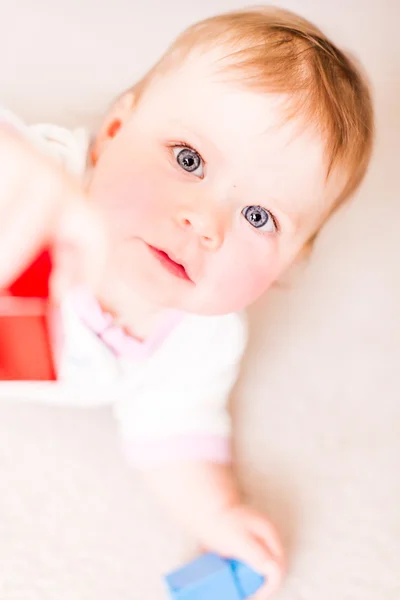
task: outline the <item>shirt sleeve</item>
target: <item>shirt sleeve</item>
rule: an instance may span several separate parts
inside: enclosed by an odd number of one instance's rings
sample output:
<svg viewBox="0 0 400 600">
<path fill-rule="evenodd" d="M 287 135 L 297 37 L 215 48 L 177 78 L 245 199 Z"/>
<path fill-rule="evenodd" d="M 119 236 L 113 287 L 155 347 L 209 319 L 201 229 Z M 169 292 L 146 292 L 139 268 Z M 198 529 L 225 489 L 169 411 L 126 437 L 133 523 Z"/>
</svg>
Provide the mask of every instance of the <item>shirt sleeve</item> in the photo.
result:
<svg viewBox="0 0 400 600">
<path fill-rule="evenodd" d="M 129 461 L 134 467 L 145 468 L 167 462 L 180 461 L 208 461 L 227 464 L 231 458 L 231 422 L 228 406 L 230 394 L 238 376 L 247 340 L 247 327 L 244 315 L 233 314 L 220 317 L 187 317 L 187 322 L 181 325 L 172 337 L 171 341 L 164 346 L 135 399 L 128 399 L 120 405 L 117 414 L 120 425 L 123 450 Z"/>
</svg>

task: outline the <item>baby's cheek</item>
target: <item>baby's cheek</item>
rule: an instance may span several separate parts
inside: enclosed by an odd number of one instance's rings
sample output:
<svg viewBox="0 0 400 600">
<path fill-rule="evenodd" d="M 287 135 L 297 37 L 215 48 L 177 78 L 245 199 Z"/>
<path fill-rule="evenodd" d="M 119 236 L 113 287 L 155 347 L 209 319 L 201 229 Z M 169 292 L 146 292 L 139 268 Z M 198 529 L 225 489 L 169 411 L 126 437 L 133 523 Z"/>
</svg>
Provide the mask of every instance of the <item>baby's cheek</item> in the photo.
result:
<svg viewBox="0 0 400 600">
<path fill-rule="evenodd" d="M 241 271 L 238 269 L 236 273 L 227 278 L 223 285 L 222 298 L 223 301 L 230 302 L 235 305 L 233 309 L 239 310 L 248 306 L 253 303 L 256 299 L 262 295 L 271 284 L 274 278 L 265 273 L 265 270 L 251 268 Z"/>
<path fill-rule="evenodd" d="M 157 203 L 157 198 L 159 191 L 156 183 L 143 176 L 143 174 L 133 174 L 118 180 L 115 187 L 115 194 L 116 204 L 115 208 L 123 215 L 137 218 L 142 220 L 149 217 L 149 215 L 154 214 L 155 207 Z"/>
<path fill-rule="evenodd" d="M 119 223 L 119 227 L 133 234 L 137 233 L 138 228 L 147 223 L 157 214 L 159 200 L 161 192 L 161 186 L 158 179 L 143 170 L 135 171 L 126 169 L 107 173 L 103 180 L 100 173 L 93 190 L 95 202 L 103 206 L 114 222 Z"/>
<path fill-rule="evenodd" d="M 250 305 L 265 292 L 280 274 L 280 264 L 277 246 L 274 242 L 251 245 L 244 251 L 238 252 L 235 248 L 231 248 L 231 254 L 227 252 L 218 269 L 220 274 L 219 281 L 219 296 L 218 303 L 227 310 L 240 310 Z"/>
</svg>

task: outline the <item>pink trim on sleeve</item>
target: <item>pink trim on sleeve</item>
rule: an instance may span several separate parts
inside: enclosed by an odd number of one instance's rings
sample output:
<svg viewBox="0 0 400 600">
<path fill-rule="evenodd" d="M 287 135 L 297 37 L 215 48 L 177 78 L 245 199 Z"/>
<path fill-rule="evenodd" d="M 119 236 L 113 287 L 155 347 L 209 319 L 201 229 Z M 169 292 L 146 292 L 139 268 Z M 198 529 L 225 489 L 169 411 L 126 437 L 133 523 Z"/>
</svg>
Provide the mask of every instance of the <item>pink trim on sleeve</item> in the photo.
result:
<svg viewBox="0 0 400 600">
<path fill-rule="evenodd" d="M 123 451 L 129 463 L 136 468 L 146 468 L 169 462 L 188 461 L 206 461 L 221 464 L 225 464 L 231 462 L 231 447 L 230 438 L 221 436 L 205 435 L 197 435 L 193 436 L 182 436 L 170 438 L 165 438 L 158 441 L 149 440 L 143 441 L 123 441 Z"/>
</svg>

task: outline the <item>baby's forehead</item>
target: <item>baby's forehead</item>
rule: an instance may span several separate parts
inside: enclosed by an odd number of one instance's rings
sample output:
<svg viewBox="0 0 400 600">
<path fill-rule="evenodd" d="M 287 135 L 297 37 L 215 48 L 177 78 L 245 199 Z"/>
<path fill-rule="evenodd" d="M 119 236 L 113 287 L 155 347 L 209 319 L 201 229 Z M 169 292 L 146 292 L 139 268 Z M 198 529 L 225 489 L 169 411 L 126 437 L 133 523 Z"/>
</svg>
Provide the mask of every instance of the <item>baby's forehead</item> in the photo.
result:
<svg viewBox="0 0 400 600">
<path fill-rule="evenodd" d="M 208 164 L 209 171 L 215 168 L 226 173 L 230 181 L 247 196 L 254 193 L 259 199 L 267 194 L 278 195 L 290 202 L 300 205 L 313 198 L 321 199 L 325 195 L 327 168 L 324 142 L 312 124 L 306 123 L 301 115 L 286 116 L 291 99 L 289 95 L 264 92 L 225 77 L 215 65 L 215 56 L 204 54 L 186 61 L 171 71 L 158 78 L 146 101 L 152 125 L 167 138 L 186 142 L 198 150 Z"/>
<path fill-rule="evenodd" d="M 223 77 L 210 56 L 201 55 L 185 62 L 159 78 L 148 98 L 148 109 L 156 118 L 156 122 L 180 125 L 193 133 L 207 139 L 217 147 L 231 150 L 235 147 L 243 153 L 256 151 L 263 161 L 262 154 L 279 151 L 292 155 L 305 145 L 314 146 L 320 162 L 325 164 L 324 153 L 324 141 L 312 123 L 306 122 L 301 112 L 288 116 L 293 101 L 289 94 L 263 92 L 241 82 L 233 81 Z"/>
<path fill-rule="evenodd" d="M 285 109 L 290 103 L 290 95 L 281 93 L 276 94 L 259 91 L 241 81 L 234 80 L 224 75 L 208 54 L 191 57 L 174 68 L 157 77 L 151 85 L 147 99 L 153 110 L 162 108 L 163 116 L 190 120 L 191 122 L 218 123 L 228 129 L 240 125 L 239 131 L 250 137 L 262 136 L 265 132 L 280 129 L 284 131 Z M 300 122 L 300 117 L 293 120 Z"/>
</svg>

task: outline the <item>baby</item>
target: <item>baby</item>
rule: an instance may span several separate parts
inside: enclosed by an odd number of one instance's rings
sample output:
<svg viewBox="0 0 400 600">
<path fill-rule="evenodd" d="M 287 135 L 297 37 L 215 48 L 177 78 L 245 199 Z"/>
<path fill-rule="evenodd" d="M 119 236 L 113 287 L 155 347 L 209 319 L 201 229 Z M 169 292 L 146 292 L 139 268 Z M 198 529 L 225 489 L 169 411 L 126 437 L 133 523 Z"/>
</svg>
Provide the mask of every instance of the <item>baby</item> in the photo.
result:
<svg viewBox="0 0 400 600">
<path fill-rule="evenodd" d="M 229 393 L 237 377 L 246 342 L 246 322 L 242 312 L 294 262 L 332 212 L 354 192 L 366 172 L 372 148 L 373 115 L 369 90 L 357 66 L 311 23 L 285 10 L 263 7 L 210 18 L 187 29 L 143 79 L 116 100 L 89 144 L 82 133 L 49 126 L 28 127 L 3 111 L 0 144 L 3 168 L 0 177 L 1 205 L 0 282 L 3 287 L 24 266 L 35 251 L 55 232 L 57 270 L 52 285 L 61 312 L 54 349 L 60 382 L 78 384 L 74 392 L 114 404 L 124 451 L 129 461 L 142 472 L 165 506 L 207 549 L 245 561 L 267 577 L 261 598 L 276 590 L 285 567 L 280 539 L 267 517 L 242 503 L 231 467 L 231 425 L 227 407 Z"/>
</svg>

